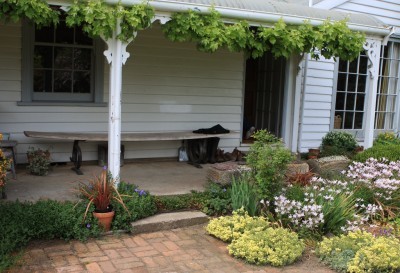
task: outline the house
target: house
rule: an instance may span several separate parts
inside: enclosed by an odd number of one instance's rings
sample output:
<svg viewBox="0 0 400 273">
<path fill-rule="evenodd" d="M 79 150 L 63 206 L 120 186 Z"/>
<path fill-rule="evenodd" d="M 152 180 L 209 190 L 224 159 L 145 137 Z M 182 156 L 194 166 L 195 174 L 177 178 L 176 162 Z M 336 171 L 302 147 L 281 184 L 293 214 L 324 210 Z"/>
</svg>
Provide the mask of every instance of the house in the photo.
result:
<svg viewBox="0 0 400 273">
<path fill-rule="evenodd" d="M 228 151 L 236 147 L 245 150 L 251 145 L 244 139 L 243 123 L 249 123 L 258 128 L 265 128 L 283 138 L 287 146 L 294 152 L 305 152 L 310 148 L 319 146 L 322 137 L 331 130 L 345 130 L 354 133 L 364 146 L 371 147 L 374 133 L 380 130 L 398 131 L 399 121 L 399 45 L 394 27 L 400 26 L 400 4 L 392 0 L 379 1 L 371 0 L 366 4 L 361 0 L 338 1 L 252 0 L 180 0 L 155 0 L 150 2 L 157 15 L 151 28 L 139 32 L 133 42 L 128 45 L 127 51 L 130 55 L 122 69 L 122 102 L 121 131 L 126 132 L 149 132 L 194 130 L 219 124 L 238 133 L 221 140 L 220 147 Z M 24 136 L 23 131 L 94 132 L 107 132 L 109 104 L 110 68 L 102 52 L 107 48 L 101 39 L 90 39 L 77 28 L 71 32 L 62 20 L 57 28 L 51 27 L 36 29 L 33 24 L 22 20 L 16 23 L 0 23 L 0 131 L 11 133 L 12 138 L 18 141 L 18 163 L 26 162 L 25 153 L 30 146 L 50 148 L 54 161 L 69 161 L 71 142 L 28 138 Z M 166 22 L 172 13 L 191 9 L 206 13 L 212 5 L 227 21 L 246 19 L 255 26 L 275 23 L 281 18 L 290 24 L 302 24 L 306 18 L 313 24 L 319 24 L 327 18 L 338 20 L 348 18 L 349 28 L 367 33 L 366 50 L 353 62 L 330 59 L 313 60 L 307 53 L 303 58 L 294 55 L 288 59 L 274 58 L 268 53 L 257 59 L 246 59 L 245 54 L 220 50 L 211 54 L 198 51 L 195 44 L 171 42 L 164 37 L 160 25 Z M 158 142 L 125 142 L 125 158 L 137 158 L 176 157 L 180 141 L 162 141 Z M 97 160 L 97 144 L 93 142 L 81 143 L 84 160 Z M 68 5 L 68 1 L 47 1 L 51 4 Z M 123 0 L 122 4 L 133 4 L 135 0 Z"/>
</svg>

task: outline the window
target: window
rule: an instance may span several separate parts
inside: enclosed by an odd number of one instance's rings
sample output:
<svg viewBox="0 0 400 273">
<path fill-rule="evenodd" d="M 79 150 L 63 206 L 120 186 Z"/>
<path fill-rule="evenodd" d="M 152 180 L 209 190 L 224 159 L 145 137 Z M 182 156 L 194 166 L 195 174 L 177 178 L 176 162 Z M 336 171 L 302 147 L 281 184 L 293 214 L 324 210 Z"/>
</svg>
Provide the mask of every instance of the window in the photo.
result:
<svg viewBox="0 0 400 273">
<path fill-rule="evenodd" d="M 67 27 L 64 20 L 61 19 L 57 27 L 51 26 L 38 29 L 31 25 L 25 24 L 23 38 L 23 87 L 22 102 L 80 102 L 92 103 L 95 102 L 102 102 L 102 95 L 103 57 L 100 46 L 101 41 L 97 41 L 90 38 L 79 27 L 71 28 Z"/>
<path fill-rule="evenodd" d="M 351 61 L 344 61 L 340 60 L 338 67 L 337 90 L 336 95 L 335 116 L 334 129 L 362 129 L 363 127 L 364 107 L 366 94 L 367 72 L 368 58 L 363 51 L 356 60 Z"/>
<path fill-rule="evenodd" d="M 382 47 L 381 54 L 378 85 L 376 105 L 375 124 L 375 129 L 393 130 L 395 125 L 395 116 L 397 96 L 399 89 L 399 76 L 400 54 L 400 44 L 389 41 L 387 46 Z"/>
</svg>

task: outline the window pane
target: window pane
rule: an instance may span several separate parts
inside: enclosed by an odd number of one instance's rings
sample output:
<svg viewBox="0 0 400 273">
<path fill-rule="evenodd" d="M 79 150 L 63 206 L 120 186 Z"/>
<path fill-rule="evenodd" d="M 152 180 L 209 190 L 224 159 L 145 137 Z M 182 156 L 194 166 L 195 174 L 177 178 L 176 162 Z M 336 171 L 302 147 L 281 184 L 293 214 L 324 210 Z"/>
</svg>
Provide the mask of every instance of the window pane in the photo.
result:
<svg viewBox="0 0 400 273">
<path fill-rule="evenodd" d="M 357 94 L 356 109 L 358 111 L 362 111 L 364 110 L 364 106 L 365 96 L 364 94 Z"/>
<path fill-rule="evenodd" d="M 347 75 L 343 73 L 339 73 L 338 76 L 337 90 L 340 91 L 345 91 L 346 89 L 346 81 Z"/>
<path fill-rule="evenodd" d="M 72 48 L 60 47 L 55 47 L 54 62 L 54 67 L 60 69 L 72 69 Z"/>
<path fill-rule="evenodd" d="M 73 44 L 74 30 L 73 28 L 68 28 L 65 23 L 65 21 L 60 21 L 56 29 L 56 43 L 69 44 Z"/>
<path fill-rule="evenodd" d="M 336 105 L 335 109 L 338 110 L 344 110 L 345 94 L 346 93 L 341 92 L 337 92 L 336 97 Z"/>
<path fill-rule="evenodd" d="M 354 128 L 352 129 L 362 129 L 363 115 L 363 113 L 356 112 L 355 115 Z"/>
<path fill-rule="evenodd" d="M 353 93 L 349 93 L 347 94 L 346 103 L 346 110 L 354 110 L 355 102 L 355 96 L 357 96 Z"/>
<path fill-rule="evenodd" d="M 339 63 L 339 72 L 347 72 L 347 67 L 348 63 L 349 62 L 340 60 Z"/>
<path fill-rule="evenodd" d="M 73 92 L 76 93 L 90 93 L 91 89 L 90 88 L 90 73 L 88 72 L 74 72 L 74 81 Z"/>
<path fill-rule="evenodd" d="M 34 68 L 52 68 L 52 62 L 53 48 L 48 46 L 35 46 L 34 51 Z"/>
<path fill-rule="evenodd" d="M 386 112 L 394 112 L 395 110 L 395 103 L 396 97 L 394 96 L 386 96 Z"/>
<path fill-rule="evenodd" d="M 368 62 L 368 57 L 364 56 L 360 56 L 360 60 L 359 71 L 360 74 L 367 74 Z"/>
<path fill-rule="evenodd" d="M 35 69 L 34 72 L 34 84 L 33 89 L 34 87 L 34 92 L 52 92 L 52 74 L 50 70 L 41 70 Z"/>
<path fill-rule="evenodd" d="M 360 75 L 358 78 L 358 81 L 357 92 L 365 93 L 366 86 L 366 82 L 367 76 Z"/>
<path fill-rule="evenodd" d="M 76 27 L 75 30 L 75 44 L 84 45 L 91 45 L 93 44 L 93 40 L 92 39 L 88 37 L 88 35 L 81 30 L 81 28 Z"/>
<path fill-rule="evenodd" d="M 61 92 L 70 93 L 72 92 L 71 88 L 72 82 L 72 72 L 68 71 L 55 71 L 54 74 L 54 92 Z"/>
<path fill-rule="evenodd" d="M 346 112 L 345 114 L 344 125 L 344 129 L 353 129 L 353 119 L 354 113 L 350 112 Z"/>
<path fill-rule="evenodd" d="M 91 50 L 89 49 L 84 49 L 80 48 L 82 49 L 74 49 L 74 69 L 79 70 L 90 70 L 91 66 Z"/>
<path fill-rule="evenodd" d="M 349 72 L 352 73 L 357 73 L 358 71 L 357 72 L 358 66 L 358 59 L 356 59 L 350 62 L 349 63 Z"/>
<path fill-rule="evenodd" d="M 35 32 L 35 40 L 36 42 L 53 43 L 54 41 L 54 27 L 52 26 L 48 27 L 43 27 L 40 29 L 36 29 Z"/>
<path fill-rule="evenodd" d="M 351 91 L 355 92 L 356 90 L 357 79 L 357 75 L 351 74 L 348 75 L 348 80 L 347 91 Z"/>
</svg>

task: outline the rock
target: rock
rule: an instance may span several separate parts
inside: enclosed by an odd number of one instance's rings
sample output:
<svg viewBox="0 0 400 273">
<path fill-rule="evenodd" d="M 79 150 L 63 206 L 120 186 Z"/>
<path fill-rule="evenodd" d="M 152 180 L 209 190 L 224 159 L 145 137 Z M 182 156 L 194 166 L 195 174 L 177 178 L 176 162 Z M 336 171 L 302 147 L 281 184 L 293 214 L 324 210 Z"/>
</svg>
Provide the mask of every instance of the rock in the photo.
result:
<svg viewBox="0 0 400 273">
<path fill-rule="evenodd" d="M 218 163 L 214 164 L 208 168 L 206 176 L 207 179 L 215 183 L 218 183 L 223 185 L 230 184 L 232 181 L 232 177 L 233 177 L 237 178 L 241 173 L 250 171 L 252 169 L 251 168 L 245 165 L 238 164 L 237 162 L 225 162 L 223 163 Z"/>
<path fill-rule="evenodd" d="M 350 159 L 345 156 L 328 156 L 330 157 L 325 157 L 318 159 L 313 159 L 307 160 L 307 164 L 309 165 L 311 171 L 315 173 L 321 173 L 321 171 L 339 172 L 347 168 L 351 161 Z"/>
<path fill-rule="evenodd" d="M 303 174 L 308 172 L 309 170 L 309 166 L 306 162 L 303 162 L 299 163 L 292 163 L 288 164 L 286 174 L 286 176 L 291 176 L 297 174 Z"/>
</svg>

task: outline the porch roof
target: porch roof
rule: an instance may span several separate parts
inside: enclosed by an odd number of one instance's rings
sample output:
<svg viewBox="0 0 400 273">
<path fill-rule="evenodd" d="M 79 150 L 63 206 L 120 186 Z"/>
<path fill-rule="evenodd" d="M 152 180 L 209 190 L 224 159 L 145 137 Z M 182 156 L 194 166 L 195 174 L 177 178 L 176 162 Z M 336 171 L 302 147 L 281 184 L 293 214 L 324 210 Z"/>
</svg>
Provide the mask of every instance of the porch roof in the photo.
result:
<svg viewBox="0 0 400 273">
<path fill-rule="evenodd" d="M 152 0 L 148 3 L 154 7 L 157 12 L 172 12 L 187 11 L 188 9 L 197 10 L 200 12 L 208 13 L 210 7 L 214 7 L 221 14 L 223 18 L 237 20 L 246 20 L 253 25 L 267 25 L 277 22 L 281 17 L 288 24 L 302 24 L 305 20 L 309 20 L 312 25 L 319 25 L 325 20 L 329 18 L 335 21 L 348 19 L 348 25 L 350 29 L 376 35 L 385 36 L 390 33 L 390 28 L 378 19 L 370 15 L 350 13 L 315 8 L 301 4 L 288 3 L 288 0 Z M 109 3 L 116 3 L 120 2 L 125 5 L 130 5 L 142 2 L 142 0 L 104 0 Z"/>
</svg>

